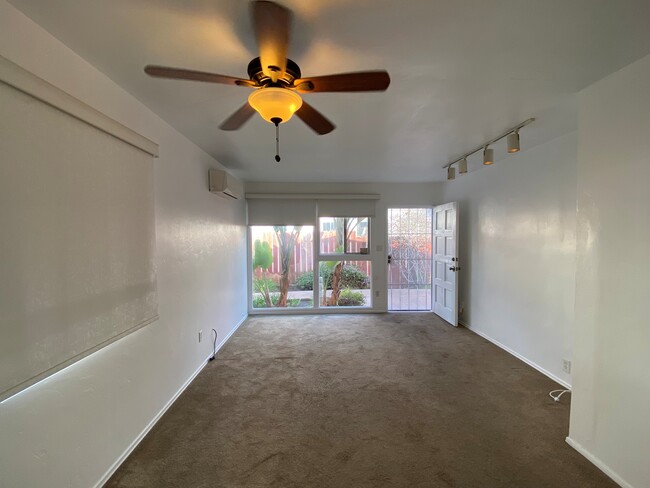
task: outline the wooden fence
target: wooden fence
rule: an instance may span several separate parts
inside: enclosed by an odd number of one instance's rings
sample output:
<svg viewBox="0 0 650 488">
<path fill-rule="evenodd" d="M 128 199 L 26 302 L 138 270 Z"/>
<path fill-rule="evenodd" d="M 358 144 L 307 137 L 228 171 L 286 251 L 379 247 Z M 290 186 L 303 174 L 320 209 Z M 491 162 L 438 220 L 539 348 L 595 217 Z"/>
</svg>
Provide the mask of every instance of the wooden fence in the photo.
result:
<svg viewBox="0 0 650 488">
<path fill-rule="evenodd" d="M 297 277 L 304 273 L 313 271 L 313 235 L 310 234 L 299 237 L 295 247 L 291 262 L 289 276 L 290 282 L 293 283 Z M 281 275 L 282 269 L 279 248 L 276 241 L 274 233 L 266 233 L 260 240 L 268 242 L 271 247 L 273 259 L 271 267 L 267 270 L 267 274 L 276 275 Z M 323 250 L 323 254 L 335 252 L 336 246 L 336 238 L 335 231 L 323 232 L 321 239 L 321 247 Z M 357 236 L 354 232 L 348 240 L 349 246 L 351 252 L 358 252 L 361 247 L 367 246 L 367 236 Z M 357 261 L 353 263 L 363 272 L 369 276 L 370 274 L 370 261 Z M 261 277 L 263 272 L 259 269 L 255 271 L 255 277 Z M 350 255 L 350 261 L 355 261 L 355 257 Z"/>
</svg>

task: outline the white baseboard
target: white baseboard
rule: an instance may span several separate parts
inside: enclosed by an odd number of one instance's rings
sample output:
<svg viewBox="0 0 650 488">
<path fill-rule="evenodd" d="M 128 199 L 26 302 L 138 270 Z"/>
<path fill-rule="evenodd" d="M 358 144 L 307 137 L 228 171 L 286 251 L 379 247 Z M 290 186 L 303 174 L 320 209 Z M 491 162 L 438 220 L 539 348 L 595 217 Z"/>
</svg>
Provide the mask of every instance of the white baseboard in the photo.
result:
<svg viewBox="0 0 650 488">
<path fill-rule="evenodd" d="M 610 468 L 597 457 L 588 451 L 579 443 L 569 437 L 566 437 L 566 442 L 588 460 L 619 485 L 624 488 L 634 488 L 631 484 L 627 482 L 620 476 Z"/>
<path fill-rule="evenodd" d="M 567 389 L 571 390 L 571 384 L 556 376 L 537 364 L 530 360 L 486 334 L 482 332 L 472 328 L 464 322 L 459 320 L 459 324 L 476 334 L 480 336 L 504 350 L 527 364 Z"/>
<path fill-rule="evenodd" d="M 212 356 L 212 351 L 209 356 L 205 358 L 199 366 L 172 397 L 154 417 L 128 447 L 118 458 L 94 486 L 94 488 L 101 488 L 110 478 L 160 419 L 176 400 L 198 375 L 207 364 Z M 220 342 L 216 348 L 217 353 L 221 348 L 244 322 L 249 316 L 244 314 L 244 317 L 235 325 L 224 339 Z"/>
</svg>

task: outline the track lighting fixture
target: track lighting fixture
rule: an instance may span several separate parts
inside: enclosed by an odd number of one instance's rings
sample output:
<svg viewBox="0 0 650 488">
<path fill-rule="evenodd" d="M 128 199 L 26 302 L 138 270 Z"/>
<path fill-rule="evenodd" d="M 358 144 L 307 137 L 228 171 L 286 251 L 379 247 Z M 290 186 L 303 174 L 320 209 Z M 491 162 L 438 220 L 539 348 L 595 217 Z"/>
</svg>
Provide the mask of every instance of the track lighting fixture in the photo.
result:
<svg viewBox="0 0 650 488">
<path fill-rule="evenodd" d="M 492 165 L 494 162 L 494 150 L 490 148 L 486 145 L 483 152 L 483 164 L 486 165 Z"/>
<path fill-rule="evenodd" d="M 494 164 L 494 149 L 489 147 L 498 141 L 505 138 L 507 139 L 507 149 L 508 153 L 515 153 L 520 151 L 520 147 L 519 130 L 533 122 L 535 118 L 530 118 L 511 128 L 495 138 L 486 142 L 461 156 L 457 159 L 442 166 L 448 170 L 447 176 L 449 181 L 455 179 L 455 170 L 452 166 L 457 163 L 459 167 L 459 174 L 463 174 L 467 173 L 467 158 L 472 155 L 482 150 L 483 152 L 483 164 L 487 166 Z"/>
<path fill-rule="evenodd" d="M 514 153 L 519 152 L 520 148 L 520 144 L 518 130 L 511 133 L 507 135 L 507 153 Z"/>
</svg>

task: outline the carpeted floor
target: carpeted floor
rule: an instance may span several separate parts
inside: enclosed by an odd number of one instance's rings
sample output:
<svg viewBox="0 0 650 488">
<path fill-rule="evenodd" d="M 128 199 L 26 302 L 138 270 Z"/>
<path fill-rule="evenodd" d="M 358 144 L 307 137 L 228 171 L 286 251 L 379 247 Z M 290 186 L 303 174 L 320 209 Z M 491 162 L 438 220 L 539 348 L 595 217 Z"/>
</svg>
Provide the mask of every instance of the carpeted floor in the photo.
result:
<svg viewBox="0 0 650 488">
<path fill-rule="evenodd" d="M 454 329 L 431 314 L 251 317 L 198 376 L 109 481 L 106 487 L 254 487 L 317 487 L 346 488 L 379 487 L 503 488 L 616 487 L 608 478 L 565 443 L 569 414 L 569 394 L 555 404 L 547 393 L 559 385 L 465 328 Z"/>
</svg>

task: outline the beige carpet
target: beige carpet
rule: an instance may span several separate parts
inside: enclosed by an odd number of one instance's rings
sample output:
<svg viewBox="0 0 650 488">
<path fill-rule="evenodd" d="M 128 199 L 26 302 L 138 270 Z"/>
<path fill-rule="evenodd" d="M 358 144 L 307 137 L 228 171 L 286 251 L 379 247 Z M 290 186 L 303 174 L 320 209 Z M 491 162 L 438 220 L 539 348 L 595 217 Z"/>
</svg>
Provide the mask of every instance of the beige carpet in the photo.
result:
<svg viewBox="0 0 650 488">
<path fill-rule="evenodd" d="M 503 488 L 616 487 L 614 483 L 565 443 L 568 427 L 570 395 L 563 395 L 561 404 L 552 402 L 547 393 L 559 385 L 468 330 L 451 328 L 432 314 L 363 315 L 256 317 L 248 320 L 182 395 L 110 480 L 107 487 L 334 487 L 338 488 L 379 487 Z"/>
</svg>

